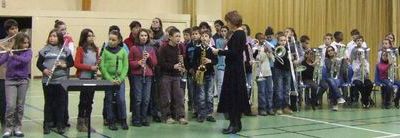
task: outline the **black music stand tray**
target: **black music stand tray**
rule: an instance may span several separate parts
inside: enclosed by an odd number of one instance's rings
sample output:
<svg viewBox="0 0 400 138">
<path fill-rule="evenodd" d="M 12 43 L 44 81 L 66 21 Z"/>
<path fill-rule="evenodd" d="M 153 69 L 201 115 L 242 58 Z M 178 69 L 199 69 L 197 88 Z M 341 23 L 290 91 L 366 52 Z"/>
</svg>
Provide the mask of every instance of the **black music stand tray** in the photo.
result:
<svg viewBox="0 0 400 138">
<path fill-rule="evenodd" d="M 89 90 L 93 91 L 100 90 L 100 91 L 111 90 L 115 89 L 115 90 L 119 89 L 119 85 L 114 85 L 111 81 L 105 80 L 62 80 L 61 83 L 62 86 L 65 91 L 80 91 Z M 89 129 L 87 135 L 88 133 L 88 138 L 92 137 L 91 136 L 91 130 L 90 132 L 91 124 L 91 116 L 89 113 L 88 124 L 89 125 L 88 127 Z"/>
</svg>

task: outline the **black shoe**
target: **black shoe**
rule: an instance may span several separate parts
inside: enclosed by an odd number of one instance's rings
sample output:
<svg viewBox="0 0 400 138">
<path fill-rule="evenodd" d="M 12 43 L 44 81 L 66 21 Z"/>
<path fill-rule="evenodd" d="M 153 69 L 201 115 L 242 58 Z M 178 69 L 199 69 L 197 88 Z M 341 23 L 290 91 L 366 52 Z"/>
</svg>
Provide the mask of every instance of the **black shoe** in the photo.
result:
<svg viewBox="0 0 400 138">
<path fill-rule="evenodd" d="M 215 118 L 213 116 L 209 116 L 205 119 L 209 122 L 216 122 Z"/>
<path fill-rule="evenodd" d="M 108 128 L 113 131 L 119 130 L 118 129 L 115 124 L 114 122 L 110 122 L 109 120 L 108 124 Z"/>
<path fill-rule="evenodd" d="M 153 121 L 156 122 L 161 122 L 161 121 L 160 117 L 156 116 L 153 116 Z"/>
<path fill-rule="evenodd" d="M 394 101 L 394 105 L 398 110 L 400 108 L 399 104 L 399 100 L 397 99 L 395 99 Z"/>
<path fill-rule="evenodd" d="M 49 134 L 50 132 L 50 127 L 48 125 L 44 125 L 43 128 L 43 134 Z"/>
<path fill-rule="evenodd" d="M 65 133 L 65 128 L 63 127 L 57 127 L 57 133 L 61 134 L 61 135 Z"/>
<path fill-rule="evenodd" d="M 254 114 L 250 111 L 251 112 L 247 112 L 243 115 L 248 116 L 253 116 L 253 117 L 257 115 L 255 114 Z"/>
<path fill-rule="evenodd" d="M 143 123 L 142 121 L 142 126 L 146 126 L 146 127 L 150 126 L 149 122 L 148 121 L 144 121 Z"/>
<path fill-rule="evenodd" d="M 129 129 L 126 119 L 121 119 L 121 126 L 123 130 L 128 130 Z"/>
<path fill-rule="evenodd" d="M 202 123 L 203 123 L 205 119 L 202 117 L 198 117 L 197 120 L 197 122 Z"/>
<path fill-rule="evenodd" d="M 231 125 L 227 128 L 222 130 L 222 133 L 225 134 L 236 134 L 238 131 L 238 129 L 232 125 Z"/>
<path fill-rule="evenodd" d="M 139 122 L 135 122 L 137 121 L 133 122 L 132 121 L 132 126 L 139 127 L 141 127 L 143 125 Z"/>
</svg>

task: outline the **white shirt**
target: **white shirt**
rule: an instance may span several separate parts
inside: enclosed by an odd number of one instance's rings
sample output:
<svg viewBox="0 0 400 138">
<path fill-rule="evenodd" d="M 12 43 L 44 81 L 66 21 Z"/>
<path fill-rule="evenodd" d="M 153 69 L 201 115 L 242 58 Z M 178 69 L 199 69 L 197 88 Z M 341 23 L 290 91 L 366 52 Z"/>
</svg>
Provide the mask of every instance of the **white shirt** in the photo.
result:
<svg viewBox="0 0 400 138">
<path fill-rule="evenodd" d="M 351 41 L 347 44 L 346 53 L 345 51 L 346 58 L 350 58 L 351 57 L 351 53 L 354 47 L 356 47 L 356 44 L 353 40 Z M 362 44 L 362 48 L 368 48 L 366 43 L 365 40 Z"/>
</svg>

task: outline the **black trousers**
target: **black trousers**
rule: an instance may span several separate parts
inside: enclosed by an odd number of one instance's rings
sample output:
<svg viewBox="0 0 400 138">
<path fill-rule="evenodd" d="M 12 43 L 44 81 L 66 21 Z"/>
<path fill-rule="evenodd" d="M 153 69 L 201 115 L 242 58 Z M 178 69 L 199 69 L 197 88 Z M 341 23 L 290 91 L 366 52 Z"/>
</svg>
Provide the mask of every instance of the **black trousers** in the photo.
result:
<svg viewBox="0 0 400 138">
<path fill-rule="evenodd" d="M 89 118 L 91 114 L 92 110 L 92 107 L 94 95 L 95 91 L 81 91 L 80 94 L 80 99 L 78 107 L 79 108 L 78 115 L 79 118 Z"/>
<path fill-rule="evenodd" d="M 45 101 L 44 108 L 44 121 L 45 125 L 47 125 L 51 123 L 55 123 L 57 127 L 65 127 L 66 112 L 67 104 L 67 93 L 62 87 L 60 84 L 49 84 L 47 87 L 44 83 L 43 86 L 44 97 Z"/>
<path fill-rule="evenodd" d="M 364 82 L 364 84 L 362 81 L 358 80 L 354 80 L 353 82 L 354 86 L 351 87 L 351 91 L 354 93 L 360 93 L 361 95 L 361 101 L 363 105 L 369 105 L 371 92 L 372 92 L 373 85 L 371 81 L 369 79 L 365 79 Z M 355 99 L 354 97 L 351 99 Z"/>
</svg>

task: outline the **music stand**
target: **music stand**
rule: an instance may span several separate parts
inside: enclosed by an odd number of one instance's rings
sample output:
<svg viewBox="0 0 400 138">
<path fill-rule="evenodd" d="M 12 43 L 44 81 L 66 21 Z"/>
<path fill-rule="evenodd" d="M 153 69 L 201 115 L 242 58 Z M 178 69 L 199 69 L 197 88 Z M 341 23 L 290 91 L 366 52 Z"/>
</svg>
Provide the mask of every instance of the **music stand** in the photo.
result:
<svg viewBox="0 0 400 138">
<path fill-rule="evenodd" d="M 119 85 L 114 85 L 111 81 L 105 80 L 62 80 L 60 81 L 62 86 L 65 91 L 86 91 L 84 90 L 91 91 L 98 91 L 113 90 L 117 90 L 119 89 Z M 89 113 L 88 124 L 88 138 L 92 137 L 91 136 L 91 129 L 90 131 L 91 125 L 91 116 Z"/>
</svg>

